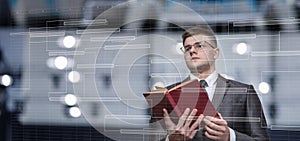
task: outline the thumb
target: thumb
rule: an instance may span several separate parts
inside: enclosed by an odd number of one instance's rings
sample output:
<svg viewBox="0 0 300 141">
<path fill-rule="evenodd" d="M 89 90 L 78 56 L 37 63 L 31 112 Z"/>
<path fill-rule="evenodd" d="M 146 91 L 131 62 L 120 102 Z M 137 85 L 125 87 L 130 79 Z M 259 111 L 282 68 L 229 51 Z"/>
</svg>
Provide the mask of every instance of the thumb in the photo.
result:
<svg viewBox="0 0 300 141">
<path fill-rule="evenodd" d="M 167 117 L 169 117 L 169 115 L 166 109 L 164 107 L 163 109 L 163 114 L 164 118 Z"/>
<path fill-rule="evenodd" d="M 222 113 L 217 112 L 219 113 L 217 113 L 220 119 L 223 119 L 222 115 L 220 114 Z"/>
<path fill-rule="evenodd" d="M 165 122 L 167 123 L 171 121 L 172 122 L 166 109 L 164 107 L 163 109 L 163 113 L 165 114 L 163 114 Z"/>
<path fill-rule="evenodd" d="M 164 116 L 164 120 L 167 130 L 169 130 L 173 131 L 176 125 L 174 124 L 169 115 L 166 109 L 164 108 L 163 107 Z"/>
</svg>

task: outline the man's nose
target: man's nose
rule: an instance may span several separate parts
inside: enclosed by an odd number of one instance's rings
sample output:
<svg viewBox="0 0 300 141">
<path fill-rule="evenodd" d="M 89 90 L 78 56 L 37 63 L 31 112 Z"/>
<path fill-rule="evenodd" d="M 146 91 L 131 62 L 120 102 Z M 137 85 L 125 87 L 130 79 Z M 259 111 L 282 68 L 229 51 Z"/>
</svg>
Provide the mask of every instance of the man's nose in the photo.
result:
<svg viewBox="0 0 300 141">
<path fill-rule="evenodd" d="M 190 54 L 196 53 L 196 49 L 193 45 L 190 50 L 189 49 Z"/>
</svg>

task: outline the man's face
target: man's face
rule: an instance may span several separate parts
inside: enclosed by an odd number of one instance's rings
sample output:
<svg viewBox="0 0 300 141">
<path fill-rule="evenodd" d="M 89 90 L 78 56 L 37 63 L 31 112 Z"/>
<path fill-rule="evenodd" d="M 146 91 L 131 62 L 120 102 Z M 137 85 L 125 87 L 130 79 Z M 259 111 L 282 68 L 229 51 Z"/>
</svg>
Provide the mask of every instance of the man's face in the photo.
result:
<svg viewBox="0 0 300 141">
<path fill-rule="evenodd" d="M 208 71 L 213 71 L 215 68 L 215 61 L 218 57 L 219 53 L 219 48 L 216 48 L 212 41 L 209 41 L 207 36 L 200 34 L 199 35 L 195 35 L 187 38 L 186 39 L 184 43 L 184 47 L 189 47 L 190 49 L 186 52 L 184 54 L 185 61 L 187 66 L 192 73 L 200 73 Z M 201 42 L 202 40 L 201 49 L 198 43 Z"/>
</svg>

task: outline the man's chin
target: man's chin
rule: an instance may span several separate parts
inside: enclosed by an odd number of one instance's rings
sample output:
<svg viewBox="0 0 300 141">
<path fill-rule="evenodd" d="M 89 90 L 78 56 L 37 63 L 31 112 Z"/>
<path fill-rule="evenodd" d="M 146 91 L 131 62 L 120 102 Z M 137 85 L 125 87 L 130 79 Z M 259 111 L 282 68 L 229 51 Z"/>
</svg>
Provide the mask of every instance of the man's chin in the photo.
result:
<svg viewBox="0 0 300 141">
<path fill-rule="evenodd" d="M 192 64 L 194 65 L 189 65 L 188 67 L 191 72 L 201 72 L 210 68 L 209 65 L 201 64 Z"/>
<path fill-rule="evenodd" d="M 189 70 L 191 70 L 193 72 L 198 72 L 196 71 L 200 68 L 201 70 L 202 66 L 201 65 L 197 65 L 193 64 L 194 65 L 190 65 L 188 66 Z"/>
</svg>

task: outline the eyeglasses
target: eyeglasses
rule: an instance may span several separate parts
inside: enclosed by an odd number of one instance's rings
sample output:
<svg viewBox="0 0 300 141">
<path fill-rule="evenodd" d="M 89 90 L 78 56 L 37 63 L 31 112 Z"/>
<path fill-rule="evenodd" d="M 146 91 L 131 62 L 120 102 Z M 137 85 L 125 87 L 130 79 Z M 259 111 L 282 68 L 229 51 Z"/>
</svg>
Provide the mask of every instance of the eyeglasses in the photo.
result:
<svg viewBox="0 0 300 141">
<path fill-rule="evenodd" d="M 215 47 L 208 42 L 206 41 L 200 41 L 198 42 L 197 42 L 192 45 L 187 45 L 183 47 L 180 48 L 183 53 L 189 52 L 192 48 L 193 46 L 195 49 L 202 50 L 204 47 L 205 49 L 205 44 L 208 44 L 210 47 L 215 48 Z"/>
</svg>

